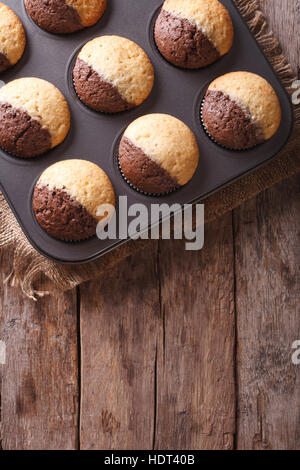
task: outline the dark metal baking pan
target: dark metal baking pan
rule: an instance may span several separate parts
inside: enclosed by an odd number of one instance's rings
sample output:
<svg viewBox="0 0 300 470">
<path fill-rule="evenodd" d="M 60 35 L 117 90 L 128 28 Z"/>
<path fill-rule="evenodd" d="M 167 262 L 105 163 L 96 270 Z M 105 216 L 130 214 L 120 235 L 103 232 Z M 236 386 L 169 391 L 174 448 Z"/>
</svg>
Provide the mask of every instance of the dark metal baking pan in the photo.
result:
<svg viewBox="0 0 300 470">
<path fill-rule="evenodd" d="M 34 184 L 43 170 L 54 162 L 70 158 L 83 158 L 98 164 L 109 176 L 114 186 L 117 198 L 121 195 L 128 196 L 128 205 L 139 202 L 150 208 L 151 203 L 161 202 L 187 204 L 196 202 L 271 160 L 286 144 L 293 126 L 293 113 L 290 99 L 248 28 L 232 0 L 221 0 L 230 12 L 235 27 L 235 41 L 230 53 L 214 64 L 204 69 L 193 71 L 179 69 L 166 62 L 156 49 L 153 37 L 153 28 L 162 0 L 109 0 L 107 10 L 100 22 L 93 27 L 71 35 L 52 35 L 40 29 L 27 15 L 22 0 L 6 0 L 7 4 L 17 13 L 23 22 L 27 35 L 26 51 L 20 63 L 2 75 L 1 79 L 6 82 L 21 77 L 34 76 L 49 80 L 63 92 L 70 106 L 72 118 L 71 130 L 65 142 L 42 157 L 28 160 L 15 158 L 0 150 L 0 180 L 1 188 L 29 241 L 42 254 L 54 260 L 64 263 L 81 263 L 98 258 L 125 241 L 121 240 L 101 241 L 95 237 L 86 241 L 72 244 L 58 241 L 51 237 L 39 227 L 33 214 L 31 201 Z M 115 159 L 118 139 L 128 124 L 138 117 L 148 113 L 168 113 L 184 121 L 196 135 L 200 151 L 199 167 L 191 182 L 179 191 L 161 198 L 147 197 L 130 188 L 120 175 Z M 117 34 L 137 42 L 148 54 L 155 68 L 156 75 L 154 89 L 146 102 L 134 110 L 116 115 L 106 115 L 94 112 L 85 107 L 77 98 L 72 85 L 71 73 L 76 53 L 85 42 L 95 37 L 107 34 Z M 283 114 L 280 129 L 270 141 L 251 150 L 240 152 L 223 149 L 211 141 L 202 128 L 199 117 L 201 102 L 208 84 L 217 76 L 236 70 L 250 71 L 262 75 L 272 84 L 279 97 Z"/>
</svg>

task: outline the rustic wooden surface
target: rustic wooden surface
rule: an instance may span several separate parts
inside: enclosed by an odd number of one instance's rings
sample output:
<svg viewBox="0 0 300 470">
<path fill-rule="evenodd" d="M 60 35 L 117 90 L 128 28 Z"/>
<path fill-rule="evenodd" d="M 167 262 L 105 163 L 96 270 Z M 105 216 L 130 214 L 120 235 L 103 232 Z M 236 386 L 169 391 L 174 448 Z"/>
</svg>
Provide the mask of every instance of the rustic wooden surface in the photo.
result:
<svg viewBox="0 0 300 470">
<path fill-rule="evenodd" d="M 293 342 L 300 337 L 300 296 L 299 292 L 300 280 L 299 270 L 300 254 L 299 242 L 300 216 L 300 178 L 297 176 L 265 192 L 254 200 L 247 202 L 234 212 L 236 303 L 237 333 L 237 352 L 236 359 L 238 408 L 237 419 L 237 435 L 236 444 L 238 449 L 300 449 L 300 367 L 293 365 L 291 359 Z M 284 51 L 294 68 L 300 70 L 300 0 L 261 0 L 262 6 L 268 17 L 270 26 L 280 40 Z"/>
<path fill-rule="evenodd" d="M 3 282 L 8 273 L 4 267 L 1 274 L 0 305 L 0 339 L 6 343 L 6 365 L 0 365 L 1 394 L 1 445 L 3 449 L 41 449 L 45 448 L 66 449 L 75 449 L 78 443 L 78 372 L 76 302 L 76 292 L 55 295 L 35 303 L 25 298 L 14 289 L 6 287 Z M 9 265 L 8 261 L 3 255 L 0 260 L 2 266 Z"/>
<path fill-rule="evenodd" d="M 299 280 L 299 217 L 300 211 L 299 178 L 296 177 L 248 202 L 235 212 L 234 217 L 236 256 L 236 301 L 238 346 L 237 351 L 238 393 L 239 399 L 237 444 L 239 448 L 276 449 L 300 448 L 300 424 L 299 420 L 300 402 L 300 367 L 293 365 L 291 359 L 293 342 L 300 337 Z"/>
<path fill-rule="evenodd" d="M 194 253 L 185 251 L 183 242 L 179 241 L 161 243 L 159 254 L 160 282 L 160 307 L 162 319 L 163 339 L 158 345 L 156 431 L 155 447 L 159 449 L 232 449 L 234 444 L 235 424 L 234 346 L 235 341 L 234 288 L 234 260 L 232 230 L 232 218 L 230 214 L 221 220 L 207 226 L 205 250 Z"/>
<path fill-rule="evenodd" d="M 234 212 L 207 226 L 205 248 L 197 254 L 184 252 L 183 242 L 176 241 L 159 243 L 123 263 L 101 280 L 89 283 L 67 294 L 58 293 L 35 304 L 25 298 L 15 289 L 1 282 L 0 289 L 0 340 L 6 344 L 6 365 L 0 365 L 0 448 L 7 449 L 234 449 L 300 449 L 300 367 L 291 364 L 292 343 L 300 337 L 299 302 L 299 177 L 294 177 L 246 203 Z M 300 0 L 261 0 L 261 4 L 294 67 L 299 68 L 300 36 Z M 0 259 L 2 282 L 9 273 L 6 255 Z"/>
</svg>

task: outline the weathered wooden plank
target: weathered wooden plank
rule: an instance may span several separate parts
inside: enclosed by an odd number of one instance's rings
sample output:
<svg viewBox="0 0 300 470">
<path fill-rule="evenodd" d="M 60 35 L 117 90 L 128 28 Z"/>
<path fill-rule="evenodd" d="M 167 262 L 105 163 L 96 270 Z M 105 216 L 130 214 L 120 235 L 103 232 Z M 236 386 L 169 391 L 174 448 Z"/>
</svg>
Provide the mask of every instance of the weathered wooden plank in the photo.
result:
<svg viewBox="0 0 300 470">
<path fill-rule="evenodd" d="M 234 444 L 235 418 L 234 354 L 235 346 L 234 283 L 234 264 L 232 230 L 232 218 L 230 214 L 220 220 L 208 225 L 206 229 L 204 250 L 197 252 L 186 252 L 183 241 L 166 241 L 161 243 L 159 260 L 161 283 L 161 305 L 163 328 L 163 340 L 158 349 L 157 380 L 157 409 L 155 446 L 159 449 L 232 449 Z"/>
<path fill-rule="evenodd" d="M 13 450 L 46 449 L 76 449 L 78 439 L 78 390 L 76 312 L 76 291 L 68 294 L 57 293 L 53 296 L 45 298 L 36 303 L 25 298 L 23 293 L 2 283 L 7 275 L 5 267 L 10 265 L 6 254 L 0 258 L 1 273 L 0 294 L 0 339 L 6 346 L 6 364 L 0 364 L 0 382 L 1 416 L 0 440 L 3 449 Z"/>
<path fill-rule="evenodd" d="M 300 449 L 300 424 L 299 420 L 300 400 L 300 367 L 292 364 L 292 343 L 300 338 L 300 323 L 299 264 L 300 260 L 299 239 L 300 222 L 299 217 L 300 206 L 299 202 L 300 178 L 296 176 L 247 203 L 235 212 L 236 268 L 236 306 L 238 322 L 238 352 L 237 357 L 239 401 L 238 424 L 238 449 Z"/>
<path fill-rule="evenodd" d="M 239 398 L 238 427 L 237 445 L 241 449 L 257 448 L 294 449 L 300 446 L 300 427 L 299 420 L 300 398 L 300 369 L 291 362 L 293 340 L 300 339 L 299 301 L 299 263 L 300 259 L 299 246 L 299 176 L 270 189 L 256 199 L 245 204 L 235 212 L 236 268 L 236 303 L 238 323 L 238 344 L 237 367 Z M 261 5 L 267 16 L 271 28 L 279 39 L 285 53 L 296 70 L 300 63 L 300 38 L 298 33 L 300 25 L 300 0 L 283 0 L 279 2 L 260 0 Z"/>
<path fill-rule="evenodd" d="M 270 0 L 259 0 L 260 5 L 268 20 L 269 29 L 273 31 L 278 39 L 282 47 L 284 53 L 296 71 L 300 65 L 300 37 L 299 33 L 300 27 L 300 0 L 282 0 L 278 1 Z"/>
<path fill-rule="evenodd" d="M 82 382 L 81 403 L 81 426 L 80 441 L 82 449 L 151 449 L 153 444 L 155 404 L 154 396 L 155 386 L 156 352 L 160 331 L 159 289 L 157 271 L 157 246 L 155 242 L 152 247 L 123 262 L 99 281 L 92 282 L 81 287 L 81 378 Z"/>
</svg>

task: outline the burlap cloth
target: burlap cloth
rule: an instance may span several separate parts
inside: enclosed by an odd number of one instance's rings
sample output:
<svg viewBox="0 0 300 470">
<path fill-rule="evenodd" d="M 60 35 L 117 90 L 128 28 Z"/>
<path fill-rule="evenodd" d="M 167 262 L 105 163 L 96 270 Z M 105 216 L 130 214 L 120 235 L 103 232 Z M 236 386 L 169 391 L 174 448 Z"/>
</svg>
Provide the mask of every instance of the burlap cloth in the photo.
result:
<svg viewBox="0 0 300 470">
<path fill-rule="evenodd" d="M 83 265 L 60 265 L 45 258 L 34 250 L 25 237 L 2 194 L 0 192 L 0 249 L 12 250 L 12 255 L 8 258 L 12 260 L 11 273 L 8 280 L 12 285 L 20 287 L 25 295 L 34 299 L 47 293 L 38 290 L 38 281 L 43 273 L 54 287 L 63 290 L 68 290 L 86 281 L 96 278 L 127 257 L 152 243 L 151 241 L 131 241 L 96 261 Z M 295 125 L 293 134 L 289 142 L 279 156 L 266 166 L 247 176 L 203 201 L 205 205 L 205 217 L 207 222 L 211 221 L 237 207 L 243 202 L 251 198 L 280 181 L 294 174 L 300 170 L 300 106 L 295 106 Z M 267 24 L 256 0 L 234 0 L 246 21 L 287 90 L 291 94 L 296 91 L 290 87 L 297 78 L 289 65 L 272 33 L 267 32 Z"/>
</svg>

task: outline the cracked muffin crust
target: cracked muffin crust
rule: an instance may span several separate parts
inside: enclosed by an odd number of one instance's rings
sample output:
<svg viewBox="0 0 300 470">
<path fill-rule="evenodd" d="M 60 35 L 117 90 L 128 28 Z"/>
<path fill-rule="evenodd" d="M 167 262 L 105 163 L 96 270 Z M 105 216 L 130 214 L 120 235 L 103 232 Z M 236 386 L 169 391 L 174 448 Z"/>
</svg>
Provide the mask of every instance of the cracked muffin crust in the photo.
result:
<svg viewBox="0 0 300 470">
<path fill-rule="evenodd" d="M 109 205 L 112 211 L 109 216 L 113 213 L 115 205 L 115 194 L 111 183 L 105 172 L 98 166 L 88 161 L 75 159 L 59 162 L 51 166 L 43 172 L 35 187 L 33 197 L 33 209 L 37 220 L 41 227 L 51 236 L 66 241 L 80 241 L 96 235 L 97 224 L 103 220 L 103 216 L 99 215 L 98 209 L 102 204 Z"/>
<path fill-rule="evenodd" d="M 73 78 L 75 90 L 81 101 L 91 108 L 97 111 L 109 113 L 114 113 L 124 111 L 138 106 L 147 98 L 151 91 L 154 83 L 154 69 L 147 55 L 139 45 L 125 38 L 117 36 L 103 36 L 90 41 L 83 47 L 78 56 L 73 71 Z"/>
<path fill-rule="evenodd" d="M 22 23 L 16 14 L 7 6 L 0 1 L 0 73 L 6 70 L 17 63 L 23 55 L 26 43 L 26 35 Z"/>
<path fill-rule="evenodd" d="M 220 77 L 213 81 L 208 88 L 204 101 L 202 112 L 202 120 L 205 127 L 212 138 L 218 143 L 230 149 L 237 150 L 242 150 L 251 148 L 270 139 L 278 130 L 281 120 L 281 109 L 279 100 L 273 88 L 265 79 L 258 75 L 247 72 L 233 72 Z"/>
<path fill-rule="evenodd" d="M 233 25 L 228 10 L 217 0 L 165 0 L 160 13 L 156 21 L 154 34 L 156 43 L 159 50 L 166 60 L 176 66 L 188 69 L 195 69 L 207 66 L 215 62 L 222 56 L 229 52 L 232 46 L 234 34 Z"/>
<path fill-rule="evenodd" d="M 52 84 L 44 80 L 36 78 L 21 78 L 8 83 L 0 91 L 0 145 L 3 149 L 12 154 L 19 157 L 33 157 L 42 154 L 58 145 L 65 139 L 70 127 L 70 114 L 68 105 L 62 93 Z"/>
<path fill-rule="evenodd" d="M 123 176 L 134 188 L 147 194 L 160 195 L 169 193 L 183 186 L 189 182 L 197 169 L 199 158 L 199 151 L 196 139 L 192 131 L 183 122 L 172 116 L 164 114 L 150 114 L 137 119 L 128 126 L 120 142 L 118 158 L 121 171 Z"/>
<path fill-rule="evenodd" d="M 82 29 L 93 25 L 98 22 L 106 10 L 107 0 L 24 0 L 26 9 L 31 18 L 42 28 L 52 33 L 61 34 L 68 33 L 72 33 Z"/>
</svg>

